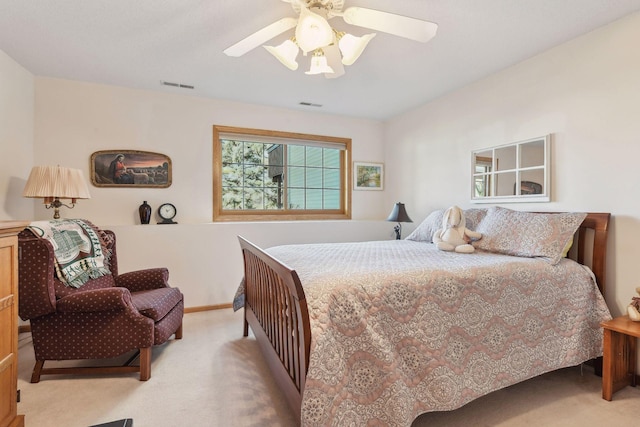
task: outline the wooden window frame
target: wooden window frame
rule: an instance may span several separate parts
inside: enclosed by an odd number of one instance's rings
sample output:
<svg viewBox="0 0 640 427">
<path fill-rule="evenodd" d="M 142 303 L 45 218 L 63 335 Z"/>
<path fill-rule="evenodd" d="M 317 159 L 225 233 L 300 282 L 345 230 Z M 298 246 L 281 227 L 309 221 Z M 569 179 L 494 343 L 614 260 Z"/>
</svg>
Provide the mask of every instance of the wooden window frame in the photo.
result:
<svg viewBox="0 0 640 427">
<path fill-rule="evenodd" d="M 213 222 L 236 221 L 275 221 L 298 220 L 340 220 L 351 219 L 351 187 L 352 183 L 351 170 L 351 138 L 346 138 L 258 129 L 213 125 Z M 311 143 L 316 142 L 341 145 L 345 147 L 340 154 L 341 171 L 340 176 L 341 187 L 340 208 L 335 210 L 292 210 L 284 208 L 279 210 L 222 210 L 222 151 L 221 136 L 235 134 L 239 136 L 263 137 L 267 141 L 280 138 L 286 144 L 289 139 L 292 144 L 296 141 L 302 142 L 306 141 Z"/>
</svg>

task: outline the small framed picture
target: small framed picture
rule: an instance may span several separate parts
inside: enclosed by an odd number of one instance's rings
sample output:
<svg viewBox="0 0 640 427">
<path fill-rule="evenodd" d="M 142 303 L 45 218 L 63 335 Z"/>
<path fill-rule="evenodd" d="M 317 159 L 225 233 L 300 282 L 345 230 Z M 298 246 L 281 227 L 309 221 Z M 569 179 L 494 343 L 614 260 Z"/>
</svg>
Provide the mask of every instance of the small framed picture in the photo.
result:
<svg viewBox="0 0 640 427">
<path fill-rule="evenodd" d="M 92 153 L 90 160 L 91 182 L 95 187 L 150 187 L 165 188 L 170 186 L 172 182 L 172 166 L 171 159 L 164 154 L 132 150 L 105 150 Z"/>
<path fill-rule="evenodd" d="M 354 190 L 383 190 L 384 178 L 384 166 L 382 163 L 354 162 Z"/>
</svg>

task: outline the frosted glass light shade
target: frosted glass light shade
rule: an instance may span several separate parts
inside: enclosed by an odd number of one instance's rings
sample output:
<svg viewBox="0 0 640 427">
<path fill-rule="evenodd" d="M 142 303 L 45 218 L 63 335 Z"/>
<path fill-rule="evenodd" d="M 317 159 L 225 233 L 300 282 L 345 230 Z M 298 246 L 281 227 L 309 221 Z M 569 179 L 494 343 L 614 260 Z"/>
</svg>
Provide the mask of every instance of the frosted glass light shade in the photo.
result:
<svg viewBox="0 0 640 427">
<path fill-rule="evenodd" d="M 298 70 L 298 64 L 296 60 L 299 50 L 295 43 L 291 40 L 287 40 L 276 47 L 270 46 L 264 46 L 265 49 L 275 57 L 284 65 L 291 70 Z"/>
<path fill-rule="evenodd" d="M 81 199 L 90 199 L 90 194 L 85 180 L 81 170 L 57 166 L 35 166 L 32 169 L 23 192 L 23 197 L 38 198 Z"/>
<path fill-rule="evenodd" d="M 328 65 L 326 56 L 323 54 L 321 55 L 314 55 L 311 59 L 311 63 L 310 70 L 304 73 L 310 75 L 325 73 L 334 73 L 334 70 Z"/>
<path fill-rule="evenodd" d="M 296 41 L 302 52 L 307 53 L 328 45 L 332 43 L 334 38 L 334 34 L 332 29 L 326 19 L 302 6 L 295 34 Z"/>
<path fill-rule="evenodd" d="M 357 37 L 350 34 L 344 34 L 340 39 L 338 44 L 342 55 L 342 63 L 345 65 L 352 65 L 360 56 L 371 39 L 377 34 L 371 33 L 361 37 Z"/>
</svg>

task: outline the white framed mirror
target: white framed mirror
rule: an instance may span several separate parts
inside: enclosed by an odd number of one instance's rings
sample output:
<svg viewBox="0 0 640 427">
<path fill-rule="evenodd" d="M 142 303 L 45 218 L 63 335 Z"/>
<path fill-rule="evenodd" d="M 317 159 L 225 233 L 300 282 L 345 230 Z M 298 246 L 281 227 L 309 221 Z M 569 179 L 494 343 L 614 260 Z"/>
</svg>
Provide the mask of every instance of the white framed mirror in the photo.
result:
<svg viewBox="0 0 640 427">
<path fill-rule="evenodd" d="M 534 202 L 547 202 L 551 201 L 550 192 L 551 185 L 550 178 L 550 157 L 551 135 L 544 136 L 489 148 L 472 151 L 471 196 L 472 203 Z"/>
</svg>

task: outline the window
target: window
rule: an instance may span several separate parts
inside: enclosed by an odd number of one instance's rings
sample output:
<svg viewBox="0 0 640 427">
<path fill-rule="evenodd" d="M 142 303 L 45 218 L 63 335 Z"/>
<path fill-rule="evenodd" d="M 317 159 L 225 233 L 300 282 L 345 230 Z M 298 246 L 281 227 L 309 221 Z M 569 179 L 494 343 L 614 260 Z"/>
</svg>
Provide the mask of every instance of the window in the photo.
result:
<svg viewBox="0 0 640 427">
<path fill-rule="evenodd" d="M 326 219 L 350 219 L 350 157 L 351 139 L 232 127 L 213 126 L 213 162 L 214 168 L 213 181 L 213 205 L 214 221 Z"/>
</svg>

